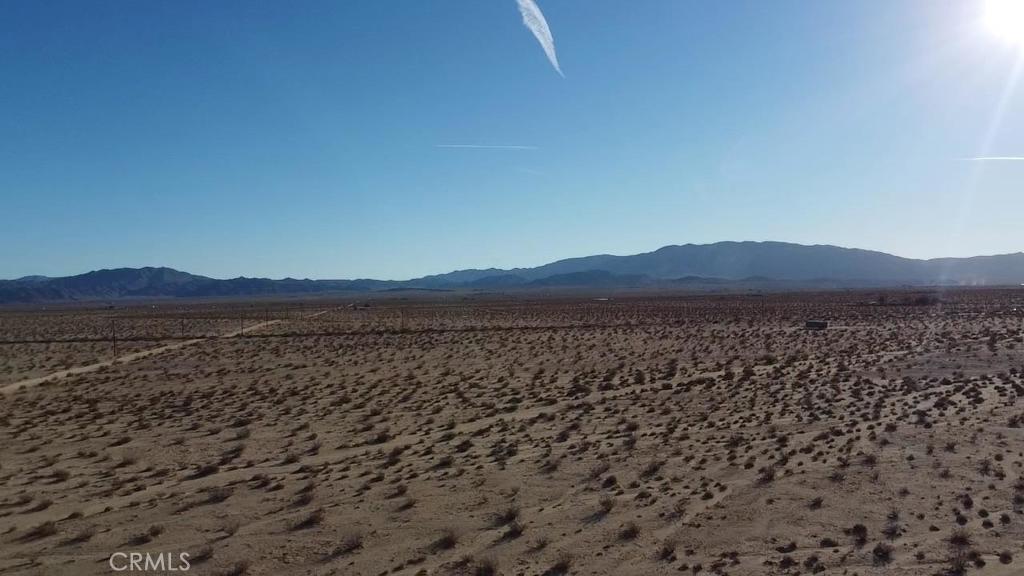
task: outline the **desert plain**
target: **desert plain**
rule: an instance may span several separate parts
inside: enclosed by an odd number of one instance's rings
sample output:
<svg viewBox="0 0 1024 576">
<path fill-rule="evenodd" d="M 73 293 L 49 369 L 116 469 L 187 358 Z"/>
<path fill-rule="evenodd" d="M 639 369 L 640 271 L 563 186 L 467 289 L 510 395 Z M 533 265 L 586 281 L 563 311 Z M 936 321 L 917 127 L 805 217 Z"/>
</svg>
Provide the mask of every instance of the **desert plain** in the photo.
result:
<svg viewBox="0 0 1024 576">
<path fill-rule="evenodd" d="M 112 306 L 13 307 L 0 310 L 0 574 L 114 574 L 111 555 L 132 552 L 188 558 L 188 573 L 220 575 L 646 575 L 651 574 L 1024 575 L 1024 293 L 1021 289 L 949 289 L 767 294 L 502 295 L 443 293 L 336 299 L 138 303 Z M 810 319 L 828 321 L 826 330 L 805 330 Z"/>
</svg>

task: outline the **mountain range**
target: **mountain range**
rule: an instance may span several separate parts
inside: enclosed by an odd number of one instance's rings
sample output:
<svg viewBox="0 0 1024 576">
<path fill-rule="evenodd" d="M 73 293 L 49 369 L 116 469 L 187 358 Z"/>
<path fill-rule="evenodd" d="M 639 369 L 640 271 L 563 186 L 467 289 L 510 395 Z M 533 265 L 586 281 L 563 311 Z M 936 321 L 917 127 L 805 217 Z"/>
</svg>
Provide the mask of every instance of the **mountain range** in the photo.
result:
<svg viewBox="0 0 1024 576">
<path fill-rule="evenodd" d="M 0 281 L 0 303 L 139 298 L 191 298 L 373 292 L 407 290 L 518 290 L 572 288 L 722 289 L 752 287 L 777 289 L 907 286 L 980 286 L 1021 285 L 1024 281 L 1024 253 L 959 258 L 909 259 L 881 252 L 824 245 L 806 245 L 778 242 L 721 242 L 704 245 L 670 245 L 651 252 L 627 256 L 599 255 L 565 259 L 532 268 L 461 270 L 404 281 L 363 279 L 351 280 L 332 280 L 244 278 L 216 279 L 161 267 L 108 269 L 60 278 L 36 276 Z"/>
</svg>

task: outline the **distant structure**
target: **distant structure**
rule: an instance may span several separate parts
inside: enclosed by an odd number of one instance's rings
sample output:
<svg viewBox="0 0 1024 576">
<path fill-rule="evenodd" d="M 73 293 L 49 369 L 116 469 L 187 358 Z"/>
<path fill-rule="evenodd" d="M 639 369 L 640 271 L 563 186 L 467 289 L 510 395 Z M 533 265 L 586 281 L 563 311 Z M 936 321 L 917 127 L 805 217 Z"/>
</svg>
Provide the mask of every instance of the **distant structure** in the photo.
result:
<svg viewBox="0 0 1024 576">
<path fill-rule="evenodd" d="M 805 322 L 805 329 L 817 331 L 824 330 L 828 328 L 828 322 L 823 320 L 809 320 Z"/>
</svg>

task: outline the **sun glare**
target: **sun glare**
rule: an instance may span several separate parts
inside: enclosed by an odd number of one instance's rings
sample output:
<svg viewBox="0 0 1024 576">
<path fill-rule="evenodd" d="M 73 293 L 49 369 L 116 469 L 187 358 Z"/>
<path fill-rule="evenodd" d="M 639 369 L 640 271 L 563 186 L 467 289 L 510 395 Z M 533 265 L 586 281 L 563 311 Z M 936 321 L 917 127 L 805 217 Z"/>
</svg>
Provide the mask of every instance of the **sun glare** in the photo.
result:
<svg viewBox="0 0 1024 576">
<path fill-rule="evenodd" d="M 991 31 L 1004 40 L 1019 44 L 1024 45 L 1024 0 L 986 0 L 985 17 L 986 22 Z"/>
</svg>

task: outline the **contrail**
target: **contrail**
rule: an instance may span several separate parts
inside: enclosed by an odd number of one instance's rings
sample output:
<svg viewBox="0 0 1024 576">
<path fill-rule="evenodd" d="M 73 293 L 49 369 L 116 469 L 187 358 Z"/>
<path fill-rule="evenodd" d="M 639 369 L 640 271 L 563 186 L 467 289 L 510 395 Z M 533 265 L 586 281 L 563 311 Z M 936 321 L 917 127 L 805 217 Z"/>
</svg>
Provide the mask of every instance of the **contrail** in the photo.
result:
<svg viewBox="0 0 1024 576">
<path fill-rule="evenodd" d="M 968 158 L 968 160 L 975 161 L 1024 161 L 1024 157 L 1014 156 L 1001 156 L 997 157 L 978 157 Z"/>
<path fill-rule="evenodd" d="M 539 149 L 535 146 L 521 145 L 490 145 L 468 144 L 435 144 L 434 148 L 448 148 L 471 149 L 489 149 L 512 150 L 534 150 Z"/>
<path fill-rule="evenodd" d="M 540 9 L 534 0 L 517 0 L 518 5 L 523 18 L 524 25 L 532 32 L 542 47 L 550 62 L 557 72 L 564 78 L 564 75 L 560 68 L 558 61 L 553 38 L 547 23 Z"/>
</svg>

